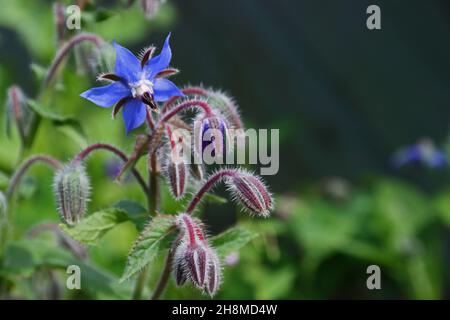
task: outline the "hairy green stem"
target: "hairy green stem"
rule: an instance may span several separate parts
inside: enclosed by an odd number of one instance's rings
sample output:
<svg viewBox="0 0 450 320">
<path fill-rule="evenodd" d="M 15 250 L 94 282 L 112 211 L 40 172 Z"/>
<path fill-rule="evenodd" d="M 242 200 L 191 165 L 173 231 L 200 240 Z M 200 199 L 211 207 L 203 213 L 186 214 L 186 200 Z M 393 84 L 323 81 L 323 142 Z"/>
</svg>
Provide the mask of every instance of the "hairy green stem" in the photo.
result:
<svg viewBox="0 0 450 320">
<path fill-rule="evenodd" d="M 149 156 L 149 183 L 148 204 L 149 214 L 154 217 L 159 209 L 160 197 L 159 172 L 157 155 L 154 153 Z M 148 269 L 146 266 L 139 274 L 136 282 L 132 298 L 136 300 L 140 300 L 147 281 L 148 275 Z"/>
<path fill-rule="evenodd" d="M 164 267 L 157 284 L 156 288 L 151 297 L 151 300 L 157 300 L 160 298 L 164 291 L 167 285 L 170 276 L 172 265 L 173 256 L 174 252 L 173 248 L 171 248 L 168 253 L 166 259 Z"/>
</svg>

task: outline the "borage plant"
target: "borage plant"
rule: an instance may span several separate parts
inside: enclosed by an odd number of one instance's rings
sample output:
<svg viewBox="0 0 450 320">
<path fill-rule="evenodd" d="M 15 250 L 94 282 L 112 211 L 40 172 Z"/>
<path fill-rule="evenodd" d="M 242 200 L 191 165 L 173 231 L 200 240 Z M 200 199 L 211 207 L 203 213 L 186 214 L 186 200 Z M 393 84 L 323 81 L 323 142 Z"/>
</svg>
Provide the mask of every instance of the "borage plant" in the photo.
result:
<svg viewBox="0 0 450 320">
<path fill-rule="evenodd" d="M 127 136 L 134 129 L 146 123 L 147 133 L 137 135 L 133 151 L 129 156 L 113 145 L 102 143 L 90 145 L 65 164 L 47 155 L 36 155 L 25 160 L 12 177 L 6 194 L 9 200 L 25 171 L 34 163 L 43 161 L 55 170 L 54 189 L 57 205 L 63 223 L 54 228 L 68 247 L 82 249 L 77 243 L 90 246 L 98 242 L 105 232 L 120 222 L 130 220 L 140 226 L 126 208 L 115 206 L 85 216 L 90 193 L 96 191 L 90 184 L 85 162 L 92 152 L 102 150 L 110 151 L 122 160 L 123 164 L 116 178 L 119 182 L 127 171 L 132 173 L 147 197 L 148 220 L 128 255 L 122 281 L 137 277 L 132 298 L 139 299 L 147 283 L 147 275 L 151 270 L 150 265 L 160 253 L 166 252 L 165 264 L 151 296 L 152 300 L 160 298 L 171 275 L 179 287 L 188 281 L 204 292 L 212 296 L 218 292 L 222 279 L 221 262 L 226 255 L 237 250 L 253 237 L 243 228 L 233 228 L 220 235 L 208 238 L 205 225 L 195 215 L 199 204 L 217 184 L 223 182 L 231 194 L 232 198 L 252 215 L 267 217 L 273 206 L 273 200 L 267 188 L 260 178 L 241 168 L 213 168 L 205 164 L 212 159 L 223 159 L 234 147 L 234 136 L 231 129 L 243 132 L 243 125 L 234 100 L 221 92 L 201 87 L 187 87 L 180 89 L 167 78 L 177 73 L 177 69 L 170 67 L 172 55 L 168 35 L 159 55 L 154 56 L 155 47 L 145 48 L 138 58 L 127 49 L 114 42 L 116 58 L 114 71 L 101 74 L 98 79 L 109 83 L 104 86 L 92 88 L 82 93 L 82 97 L 103 108 L 112 107 L 112 118 L 122 111 Z M 188 194 L 192 194 L 184 210 L 175 214 L 160 213 L 160 178 L 165 180 L 175 200 L 180 201 Z M 99 45 L 102 41 L 94 35 L 79 35 L 62 50 L 65 55 L 76 40 L 90 40 Z M 12 111 L 20 108 L 19 93 L 15 87 L 10 90 Z M 148 182 L 143 177 L 136 165 L 141 158 L 147 159 Z M 6 201 L 2 196 L 0 200 L 1 212 L 6 211 Z M 22 128 L 24 141 L 27 140 L 29 128 Z M 50 68 L 50 78 L 55 68 Z M 56 63 L 62 59 L 57 56 Z"/>
</svg>

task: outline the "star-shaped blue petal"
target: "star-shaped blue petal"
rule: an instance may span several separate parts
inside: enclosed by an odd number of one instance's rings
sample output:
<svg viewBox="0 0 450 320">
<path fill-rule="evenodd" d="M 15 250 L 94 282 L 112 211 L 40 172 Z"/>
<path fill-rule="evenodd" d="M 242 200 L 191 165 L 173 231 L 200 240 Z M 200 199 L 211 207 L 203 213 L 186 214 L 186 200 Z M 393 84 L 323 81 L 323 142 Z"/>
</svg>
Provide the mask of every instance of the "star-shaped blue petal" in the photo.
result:
<svg viewBox="0 0 450 320">
<path fill-rule="evenodd" d="M 105 86 L 92 88 L 79 95 L 101 107 L 107 108 L 117 104 L 116 109 L 118 112 L 122 108 L 124 122 L 127 134 L 132 130 L 140 126 L 145 122 L 147 109 L 145 103 L 150 105 L 154 102 L 149 102 L 149 97 L 156 102 L 163 102 L 174 96 L 183 96 L 182 92 L 174 83 L 158 74 L 169 66 L 172 56 L 170 45 L 170 32 L 165 41 L 160 54 L 146 61 L 141 61 L 132 53 L 126 48 L 121 46 L 115 42 L 113 42 L 116 52 L 116 60 L 114 74 L 103 75 L 104 79 L 115 81 L 115 82 Z"/>
</svg>

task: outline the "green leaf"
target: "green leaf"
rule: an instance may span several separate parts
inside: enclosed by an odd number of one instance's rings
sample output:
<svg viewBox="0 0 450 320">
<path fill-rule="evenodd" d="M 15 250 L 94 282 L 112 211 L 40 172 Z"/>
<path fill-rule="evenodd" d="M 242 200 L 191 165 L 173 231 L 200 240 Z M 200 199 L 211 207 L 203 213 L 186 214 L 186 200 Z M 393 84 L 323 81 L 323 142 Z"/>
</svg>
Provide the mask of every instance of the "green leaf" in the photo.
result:
<svg viewBox="0 0 450 320">
<path fill-rule="evenodd" d="M 249 242 L 257 236 L 248 230 L 241 227 L 233 227 L 220 234 L 213 237 L 210 240 L 211 245 L 216 249 L 220 257 L 224 258 L 226 256 L 231 253 L 239 250 Z"/>
<path fill-rule="evenodd" d="M 129 219 L 134 223 L 139 232 L 144 229 L 146 223 L 151 216 L 149 216 L 147 209 L 143 207 L 140 203 L 134 201 L 128 200 L 122 200 L 113 205 L 113 207 L 120 209 L 124 211 L 128 214 Z"/>
<path fill-rule="evenodd" d="M 41 239 L 33 239 L 33 241 L 27 240 L 19 240 L 8 244 L 5 252 L 3 269 L 1 270 L 1 274 L 6 276 L 10 275 L 23 276 L 29 276 L 33 273 L 35 269 L 42 267 L 58 267 L 63 268 L 73 263 L 73 257 L 66 251 Z"/>
<path fill-rule="evenodd" d="M 84 131 L 83 128 L 78 121 L 72 120 L 67 120 L 69 121 L 59 122 L 54 121 L 53 124 L 55 125 L 56 129 L 63 133 L 69 138 L 76 143 L 83 149 L 87 147 L 88 146 L 88 142 Z"/>
<path fill-rule="evenodd" d="M 114 11 L 106 9 L 100 8 L 95 12 L 94 17 L 95 22 L 102 22 L 110 18 L 116 14 Z"/>
<path fill-rule="evenodd" d="M 63 115 L 57 113 L 40 103 L 34 100 L 30 99 L 26 102 L 30 108 L 40 116 L 45 119 L 50 120 L 56 128 L 65 134 L 75 142 L 82 148 L 87 147 L 87 141 L 85 133 L 82 126 L 76 119 L 71 116 Z"/>
<path fill-rule="evenodd" d="M 61 229 L 71 236 L 71 237 L 80 242 L 87 245 L 96 245 L 106 232 L 110 230 L 120 223 L 128 220 L 126 212 L 120 209 L 114 208 L 110 208 L 108 209 L 96 212 L 83 219 L 77 224 L 74 226 L 70 226 L 62 224 L 60 225 Z"/>
<path fill-rule="evenodd" d="M 27 103 L 30 108 L 39 115 L 44 118 L 52 121 L 63 122 L 71 120 L 75 120 L 70 116 L 67 116 L 58 114 L 51 110 L 47 107 L 36 101 L 31 99 L 28 99 Z"/>
<path fill-rule="evenodd" d="M 47 68 L 44 67 L 36 63 L 31 63 L 31 67 L 30 65 L 32 71 L 36 77 L 36 80 L 39 82 L 43 81 L 43 80 L 46 76 L 48 71 Z"/>
<path fill-rule="evenodd" d="M 85 261 L 80 260 L 72 255 L 67 251 L 46 239 L 39 237 L 32 240 L 24 239 L 12 242 L 8 244 L 4 257 L 4 264 L 0 272 L 2 276 L 15 278 L 19 276 L 24 277 L 30 277 L 37 269 L 48 268 L 66 270 L 67 266 L 74 265 L 79 266 L 81 271 L 81 278 L 82 290 L 85 290 L 94 297 L 109 299 L 127 299 L 131 293 L 131 288 L 126 284 L 119 285 L 118 280 L 115 276 Z"/>
<path fill-rule="evenodd" d="M 160 251 L 167 247 L 169 237 L 168 236 L 174 228 L 175 218 L 174 216 L 166 215 L 159 215 L 154 217 L 150 223 L 141 234 L 133 246 L 128 257 L 124 272 L 121 279 L 123 281 L 129 278 L 154 260 Z"/>
</svg>

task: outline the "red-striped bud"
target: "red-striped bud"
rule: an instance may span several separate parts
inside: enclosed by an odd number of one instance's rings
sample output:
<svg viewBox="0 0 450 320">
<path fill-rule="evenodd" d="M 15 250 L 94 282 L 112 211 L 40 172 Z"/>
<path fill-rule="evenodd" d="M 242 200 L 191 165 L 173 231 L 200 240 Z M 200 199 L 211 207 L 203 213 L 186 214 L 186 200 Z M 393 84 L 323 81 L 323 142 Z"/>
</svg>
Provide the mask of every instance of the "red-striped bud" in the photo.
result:
<svg viewBox="0 0 450 320">
<path fill-rule="evenodd" d="M 170 143 L 170 152 L 167 157 L 165 169 L 167 179 L 169 183 L 170 189 L 172 193 L 177 200 L 182 198 L 185 193 L 186 189 L 186 185 L 188 181 L 189 169 L 184 158 L 181 154 L 182 150 L 183 136 L 179 134 L 172 133 L 172 132 L 169 126 L 167 126 L 167 132 L 169 137 Z"/>
<path fill-rule="evenodd" d="M 177 219 L 177 225 L 181 232 L 181 240 L 179 245 L 177 246 L 174 257 L 174 273 L 177 283 L 184 283 L 185 279 L 190 279 L 194 284 L 200 288 L 203 288 L 207 276 L 209 261 L 208 247 L 202 230 L 198 221 L 194 220 L 188 214 L 180 214 Z"/>
<path fill-rule="evenodd" d="M 260 215 L 264 217 L 268 216 L 273 207 L 273 200 L 271 195 L 267 188 L 261 180 L 255 176 L 247 172 L 238 172 L 236 175 L 228 177 L 226 180 L 226 184 L 236 200 L 242 204 L 249 212 Z"/>
<path fill-rule="evenodd" d="M 179 285 L 184 284 L 186 280 L 190 280 L 199 288 L 203 290 L 212 296 L 217 292 L 221 282 L 221 270 L 220 261 L 218 256 L 214 249 L 209 246 L 205 237 L 199 221 L 186 214 L 180 214 L 177 219 L 177 225 L 180 231 L 180 237 L 174 254 L 173 271 L 176 282 Z"/>
<path fill-rule="evenodd" d="M 209 257 L 209 261 L 207 279 L 205 283 L 205 290 L 210 296 L 214 296 L 217 292 L 221 282 L 221 267 L 219 258 L 215 250 L 210 247 L 208 251 Z"/>
<path fill-rule="evenodd" d="M 178 162 L 178 163 L 170 161 L 167 165 L 166 169 L 171 191 L 176 199 L 181 199 L 185 193 L 186 187 L 186 183 L 188 170 L 184 162 Z"/>
</svg>

